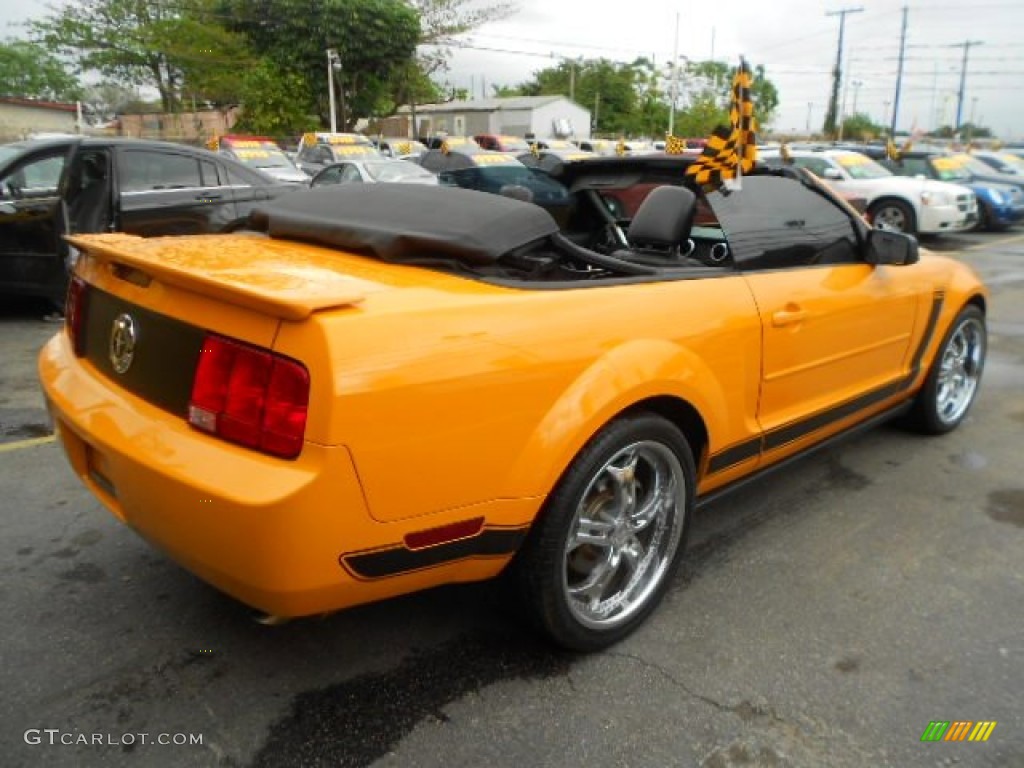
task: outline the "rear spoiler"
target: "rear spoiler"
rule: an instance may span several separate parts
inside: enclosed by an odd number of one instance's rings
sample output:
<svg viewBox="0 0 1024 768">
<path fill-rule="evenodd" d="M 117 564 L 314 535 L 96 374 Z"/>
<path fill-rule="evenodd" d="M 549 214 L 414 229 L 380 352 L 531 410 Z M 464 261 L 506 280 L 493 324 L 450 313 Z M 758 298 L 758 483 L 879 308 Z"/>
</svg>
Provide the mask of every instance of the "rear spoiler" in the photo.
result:
<svg viewBox="0 0 1024 768">
<path fill-rule="evenodd" d="M 303 321 L 316 311 L 361 303 L 364 293 L 341 273 L 327 268 L 321 263 L 302 254 L 275 254 L 272 260 L 254 258 L 250 263 L 225 265 L 223 259 L 211 258 L 208 266 L 193 258 L 177 258 L 186 252 L 169 244 L 182 238 L 150 238 L 121 234 L 67 236 L 67 241 L 102 264 L 119 277 L 144 286 L 152 280 L 288 321 Z M 217 254 L 224 243 L 223 236 L 211 235 L 208 241 L 211 254 Z M 204 236 L 188 239 L 194 243 Z"/>
</svg>

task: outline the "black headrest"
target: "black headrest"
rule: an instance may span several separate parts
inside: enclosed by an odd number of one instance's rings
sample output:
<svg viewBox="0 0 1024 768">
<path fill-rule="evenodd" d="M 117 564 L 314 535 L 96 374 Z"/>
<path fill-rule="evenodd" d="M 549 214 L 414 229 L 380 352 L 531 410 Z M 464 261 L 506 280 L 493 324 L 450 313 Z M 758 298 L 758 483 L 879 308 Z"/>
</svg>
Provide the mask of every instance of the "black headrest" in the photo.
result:
<svg viewBox="0 0 1024 768">
<path fill-rule="evenodd" d="M 629 243 L 635 247 L 658 247 L 667 248 L 680 244 L 687 235 L 691 228 L 696 209 L 696 195 L 687 188 L 676 186 L 660 186 L 652 190 L 644 200 L 630 222 L 628 233 Z"/>
</svg>

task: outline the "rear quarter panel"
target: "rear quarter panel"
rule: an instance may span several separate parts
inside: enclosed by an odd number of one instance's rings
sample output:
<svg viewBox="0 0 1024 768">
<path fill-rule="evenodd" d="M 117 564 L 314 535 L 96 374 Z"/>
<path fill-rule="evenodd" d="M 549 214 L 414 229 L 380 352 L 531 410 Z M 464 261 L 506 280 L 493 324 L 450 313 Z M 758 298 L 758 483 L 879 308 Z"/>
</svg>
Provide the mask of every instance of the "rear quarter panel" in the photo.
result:
<svg viewBox="0 0 1024 768">
<path fill-rule="evenodd" d="M 282 323 L 275 348 L 310 363 L 313 377 L 331 387 L 329 395 L 315 390 L 309 429 L 322 441 L 349 446 L 373 517 L 393 521 L 504 498 L 543 497 L 585 442 L 619 412 L 648 397 L 671 395 L 692 403 L 706 419 L 712 450 L 756 434 L 755 412 L 760 374 L 760 321 L 747 286 L 740 276 L 561 290 L 515 290 L 422 273 L 419 288 L 371 294 L 358 306 L 319 314 L 307 323 Z"/>
</svg>

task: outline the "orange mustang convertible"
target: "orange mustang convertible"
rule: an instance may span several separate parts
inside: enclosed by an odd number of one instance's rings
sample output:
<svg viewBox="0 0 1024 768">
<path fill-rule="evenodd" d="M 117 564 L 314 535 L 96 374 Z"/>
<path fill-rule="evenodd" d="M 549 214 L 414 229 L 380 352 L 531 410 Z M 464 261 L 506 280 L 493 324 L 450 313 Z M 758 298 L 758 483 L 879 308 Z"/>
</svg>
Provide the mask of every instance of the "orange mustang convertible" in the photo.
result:
<svg viewBox="0 0 1024 768">
<path fill-rule="evenodd" d="M 593 651 L 615 642 L 637 627 L 655 607 L 679 564 L 693 508 L 753 475 L 850 430 L 899 415 L 926 433 L 944 433 L 962 422 L 976 394 L 986 352 L 986 289 L 963 263 L 920 252 L 914 239 L 869 228 L 853 210 L 798 169 L 760 170 L 742 178 L 742 189 L 690 189 L 682 170 L 691 158 L 647 156 L 570 161 L 553 174 L 568 193 L 551 211 L 520 198 L 445 187 L 365 185 L 303 190 L 268 204 L 235 233 L 146 239 L 114 234 L 72 237 L 80 252 L 67 301 L 67 326 L 42 350 L 38 368 L 57 430 L 74 471 L 115 516 L 206 581 L 267 614 L 284 618 L 326 612 L 443 584 L 509 574 L 543 631 L 565 647 Z M 650 190 L 630 222 L 615 219 L 605 197 L 638 184 Z"/>
</svg>

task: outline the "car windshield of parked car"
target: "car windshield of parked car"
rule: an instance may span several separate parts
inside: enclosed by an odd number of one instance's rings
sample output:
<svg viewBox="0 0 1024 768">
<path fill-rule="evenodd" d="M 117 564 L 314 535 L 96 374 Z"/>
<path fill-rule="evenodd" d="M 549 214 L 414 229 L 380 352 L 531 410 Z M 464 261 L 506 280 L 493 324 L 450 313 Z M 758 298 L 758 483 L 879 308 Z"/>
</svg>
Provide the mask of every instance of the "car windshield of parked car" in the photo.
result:
<svg viewBox="0 0 1024 768">
<path fill-rule="evenodd" d="M 372 144 L 332 144 L 327 146 L 330 153 L 335 161 L 339 162 L 348 160 L 377 157 L 381 155 Z"/>
<path fill-rule="evenodd" d="M 965 153 L 962 153 L 951 156 L 951 160 L 955 161 L 959 167 L 966 169 L 970 174 L 981 176 L 990 176 L 999 172 L 983 162 Z"/>
<path fill-rule="evenodd" d="M 850 152 L 835 156 L 836 162 L 847 172 L 852 179 L 861 180 L 876 179 L 894 176 L 891 172 L 870 158 L 862 154 Z"/>
<path fill-rule="evenodd" d="M 937 179 L 948 182 L 969 182 L 971 179 L 971 175 L 965 167 L 954 158 L 948 157 L 934 157 L 931 162 L 933 168 L 934 168 Z"/>
<path fill-rule="evenodd" d="M 1006 153 L 1000 153 L 994 156 L 1003 171 L 1017 175 L 1024 175 L 1024 159 L 1012 154 Z"/>
<path fill-rule="evenodd" d="M 508 152 L 523 152 L 530 151 L 530 145 L 523 138 L 512 136 L 499 136 L 498 139 L 502 147 L 502 150 Z"/>
<path fill-rule="evenodd" d="M 450 177 L 460 187 L 498 194 L 506 194 L 516 196 L 511 190 L 518 190 L 523 198 L 528 197 L 535 202 L 561 203 L 569 200 L 569 192 L 565 186 L 551 178 L 544 172 L 530 169 L 518 163 L 504 165 L 486 165 L 450 171 Z"/>
<path fill-rule="evenodd" d="M 238 146 L 232 145 L 232 152 L 236 158 L 248 166 L 262 170 L 278 168 L 291 170 L 296 167 L 280 148 L 273 144 L 267 142 L 254 146 Z"/>
<path fill-rule="evenodd" d="M 416 178 L 430 178 L 434 175 L 420 166 L 406 161 L 391 161 L 389 162 L 366 162 L 363 167 L 369 177 L 378 182 L 393 182 Z"/>
</svg>

